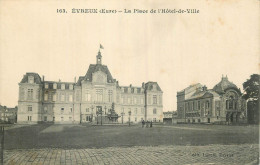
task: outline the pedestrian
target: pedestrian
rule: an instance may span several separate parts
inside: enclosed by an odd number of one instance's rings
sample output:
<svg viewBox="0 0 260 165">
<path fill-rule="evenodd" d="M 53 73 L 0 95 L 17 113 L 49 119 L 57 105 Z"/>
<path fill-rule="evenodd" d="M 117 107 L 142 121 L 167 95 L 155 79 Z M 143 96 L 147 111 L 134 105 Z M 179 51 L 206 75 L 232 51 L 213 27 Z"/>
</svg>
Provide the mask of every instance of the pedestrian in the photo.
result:
<svg viewBox="0 0 260 165">
<path fill-rule="evenodd" d="M 146 124 L 146 128 L 148 128 L 149 124 L 147 119 Z"/>
<path fill-rule="evenodd" d="M 152 120 L 150 123 L 150 127 L 152 127 Z"/>
<path fill-rule="evenodd" d="M 144 127 L 145 123 L 144 119 L 143 121 L 142 119 L 142 129 Z"/>
</svg>

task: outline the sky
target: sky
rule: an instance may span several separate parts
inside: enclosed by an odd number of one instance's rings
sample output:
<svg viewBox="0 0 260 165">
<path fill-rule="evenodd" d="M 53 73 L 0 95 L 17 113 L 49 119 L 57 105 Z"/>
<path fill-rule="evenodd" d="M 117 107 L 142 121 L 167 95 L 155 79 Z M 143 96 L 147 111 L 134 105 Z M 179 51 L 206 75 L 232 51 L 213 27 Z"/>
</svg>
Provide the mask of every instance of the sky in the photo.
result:
<svg viewBox="0 0 260 165">
<path fill-rule="evenodd" d="M 211 89 L 221 80 L 222 75 L 227 75 L 229 80 L 234 83 L 243 91 L 242 83 L 249 79 L 251 74 L 258 73 L 260 68 L 259 58 L 259 34 L 260 24 L 259 1 L 222 0 L 210 1 L 205 0 L 193 1 L 168 0 L 156 1 L 142 0 L 133 2 L 128 0 L 124 1 L 113 0 L 108 2 L 103 0 L 95 1 L 34 1 L 29 0 L 13 1 L 1 0 L 0 6 L 0 104 L 12 107 L 18 105 L 18 84 L 26 72 L 34 72 L 45 76 L 45 80 L 73 82 L 75 77 L 84 76 L 90 64 L 96 64 L 96 57 L 100 43 L 105 48 L 102 50 L 103 64 L 107 65 L 113 77 L 119 81 L 119 85 L 126 86 L 131 84 L 135 86 L 141 86 L 142 82 L 157 81 L 163 92 L 163 111 L 177 110 L 176 93 L 194 83 L 201 83 Z M 118 10 L 131 9 L 141 9 L 150 11 L 152 9 L 199 9 L 199 14 L 174 14 L 170 13 L 158 14 L 123 13 L 109 14 L 71 13 L 72 8 L 83 9 L 114 9 Z M 66 9 L 67 13 L 57 13 L 57 9 Z"/>
</svg>

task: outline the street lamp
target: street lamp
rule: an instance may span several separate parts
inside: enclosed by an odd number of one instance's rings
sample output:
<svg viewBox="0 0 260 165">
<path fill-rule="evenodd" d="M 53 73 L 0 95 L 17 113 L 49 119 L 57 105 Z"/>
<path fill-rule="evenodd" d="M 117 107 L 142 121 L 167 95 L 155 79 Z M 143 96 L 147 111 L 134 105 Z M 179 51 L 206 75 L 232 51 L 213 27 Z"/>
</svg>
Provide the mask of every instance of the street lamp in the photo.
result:
<svg viewBox="0 0 260 165">
<path fill-rule="evenodd" d="M 101 126 L 102 124 L 102 111 L 103 113 L 102 109 L 100 109 L 101 119 Z"/>
<path fill-rule="evenodd" d="M 91 114 L 91 123 L 93 120 L 93 112 L 94 106 L 92 104 L 91 109 L 92 109 Z"/>
<path fill-rule="evenodd" d="M 97 120 L 97 126 L 98 124 L 98 118 L 99 112 L 100 111 L 96 110 Z"/>
<path fill-rule="evenodd" d="M 131 110 L 128 112 L 129 116 L 129 125 L 130 127 L 130 122 Z"/>
</svg>

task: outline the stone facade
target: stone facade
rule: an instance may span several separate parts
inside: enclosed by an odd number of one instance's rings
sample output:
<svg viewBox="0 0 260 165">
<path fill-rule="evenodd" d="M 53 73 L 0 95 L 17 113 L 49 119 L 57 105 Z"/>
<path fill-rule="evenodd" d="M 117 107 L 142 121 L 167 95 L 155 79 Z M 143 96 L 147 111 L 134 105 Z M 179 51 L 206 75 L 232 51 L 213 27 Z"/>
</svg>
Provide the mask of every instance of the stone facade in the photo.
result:
<svg viewBox="0 0 260 165">
<path fill-rule="evenodd" d="M 163 93 L 157 82 L 151 82 L 143 83 L 142 86 L 136 87 L 131 85 L 127 86 L 120 86 L 118 82 L 112 76 L 106 65 L 102 65 L 102 57 L 100 51 L 96 57 L 96 64 L 91 64 L 85 76 L 80 76 L 77 82 L 46 81 L 36 73 L 26 73 L 19 85 L 18 118 L 18 123 L 54 122 L 55 123 L 73 123 L 94 122 L 98 122 L 102 117 L 103 121 L 111 121 L 111 113 L 113 112 L 115 118 L 114 118 L 113 122 L 125 123 L 129 121 L 129 117 L 131 122 L 139 122 L 143 120 L 147 120 L 157 122 L 162 122 L 163 114 Z M 130 111 L 132 115 L 128 115 Z"/>
<path fill-rule="evenodd" d="M 227 77 L 222 77 L 222 80 L 216 85 L 215 85 L 213 89 L 208 90 L 206 86 L 199 84 L 192 85 L 177 93 L 177 104 L 178 118 L 178 122 L 189 123 L 243 123 L 247 121 L 246 117 L 247 113 L 246 108 L 246 101 L 242 98 L 242 94 L 235 84 L 229 81 Z"/>
</svg>

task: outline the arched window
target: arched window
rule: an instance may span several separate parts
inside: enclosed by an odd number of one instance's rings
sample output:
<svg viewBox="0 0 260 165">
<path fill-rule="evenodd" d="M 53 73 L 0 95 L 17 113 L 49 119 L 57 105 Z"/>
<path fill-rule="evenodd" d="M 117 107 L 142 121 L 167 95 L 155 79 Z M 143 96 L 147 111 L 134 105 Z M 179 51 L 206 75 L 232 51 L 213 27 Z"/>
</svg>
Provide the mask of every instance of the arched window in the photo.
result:
<svg viewBox="0 0 260 165">
<path fill-rule="evenodd" d="M 229 105 L 228 107 L 229 100 L 226 100 L 226 108 L 228 111 L 229 107 L 228 109 Z"/>
<path fill-rule="evenodd" d="M 233 96 L 230 96 L 229 99 L 229 107 L 227 108 L 231 109 L 234 109 L 234 100 Z"/>
</svg>

